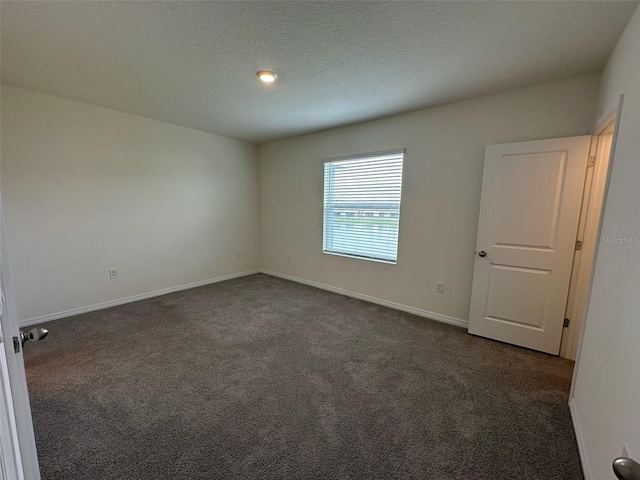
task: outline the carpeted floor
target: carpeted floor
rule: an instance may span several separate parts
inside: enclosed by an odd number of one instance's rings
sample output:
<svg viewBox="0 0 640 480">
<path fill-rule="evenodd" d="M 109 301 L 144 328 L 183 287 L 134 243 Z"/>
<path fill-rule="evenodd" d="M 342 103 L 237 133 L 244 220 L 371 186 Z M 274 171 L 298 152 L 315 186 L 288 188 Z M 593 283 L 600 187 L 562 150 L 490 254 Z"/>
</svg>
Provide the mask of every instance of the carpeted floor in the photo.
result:
<svg viewBox="0 0 640 480">
<path fill-rule="evenodd" d="M 570 480 L 582 478 L 567 402 L 573 362 L 468 335 L 463 329 L 268 276 L 260 274 L 52 322 L 47 340 L 26 344 L 25 358 L 43 480 L 148 479 L 510 479 Z"/>
</svg>

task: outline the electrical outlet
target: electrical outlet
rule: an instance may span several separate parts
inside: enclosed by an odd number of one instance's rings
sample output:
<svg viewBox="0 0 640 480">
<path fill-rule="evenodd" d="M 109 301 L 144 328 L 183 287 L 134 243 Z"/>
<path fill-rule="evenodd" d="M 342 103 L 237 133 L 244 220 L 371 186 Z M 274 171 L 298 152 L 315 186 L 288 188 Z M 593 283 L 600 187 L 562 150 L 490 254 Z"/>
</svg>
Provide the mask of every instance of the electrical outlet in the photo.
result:
<svg viewBox="0 0 640 480">
<path fill-rule="evenodd" d="M 110 279 L 114 279 L 118 278 L 118 273 L 117 269 L 109 269 L 109 275 Z"/>
<path fill-rule="evenodd" d="M 236 259 L 240 259 L 241 257 L 241 252 L 236 252 Z"/>
<path fill-rule="evenodd" d="M 436 282 L 436 292 L 439 293 L 443 293 L 444 291 L 444 282 L 438 281 L 440 282 Z"/>
</svg>

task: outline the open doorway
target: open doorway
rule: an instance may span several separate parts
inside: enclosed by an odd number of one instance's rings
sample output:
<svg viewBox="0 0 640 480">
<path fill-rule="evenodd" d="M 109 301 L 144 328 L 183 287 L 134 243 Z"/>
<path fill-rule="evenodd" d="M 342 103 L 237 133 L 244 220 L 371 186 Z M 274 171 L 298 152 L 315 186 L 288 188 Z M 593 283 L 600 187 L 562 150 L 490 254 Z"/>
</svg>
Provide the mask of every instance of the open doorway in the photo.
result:
<svg viewBox="0 0 640 480">
<path fill-rule="evenodd" d="M 589 160 L 584 189 L 575 250 L 569 290 L 565 314 L 565 326 L 563 330 L 560 352 L 560 356 L 568 359 L 575 360 L 578 352 L 580 335 L 586 310 L 587 301 L 590 294 L 590 284 L 598 246 L 600 226 L 606 193 L 607 182 L 610 170 L 610 161 L 617 115 L 613 113 L 598 124 L 592 139 Z"/>
</svg>

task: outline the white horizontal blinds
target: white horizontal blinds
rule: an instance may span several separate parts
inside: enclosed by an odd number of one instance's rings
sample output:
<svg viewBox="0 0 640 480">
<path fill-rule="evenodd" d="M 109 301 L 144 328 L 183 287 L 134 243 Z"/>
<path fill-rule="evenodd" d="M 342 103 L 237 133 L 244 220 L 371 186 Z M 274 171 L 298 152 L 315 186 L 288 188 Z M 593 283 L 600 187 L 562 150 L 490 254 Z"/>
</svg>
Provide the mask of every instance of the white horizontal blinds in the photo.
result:
<svg viewBox="0 0 640 480">
<path fill-rule="evenodd" d="M 324 162 L 324 221 L 323 252 L 333 253 L 396 263 L 397 253 L 404 149 L 398 151 L 329 160 Z"/>
</svg>

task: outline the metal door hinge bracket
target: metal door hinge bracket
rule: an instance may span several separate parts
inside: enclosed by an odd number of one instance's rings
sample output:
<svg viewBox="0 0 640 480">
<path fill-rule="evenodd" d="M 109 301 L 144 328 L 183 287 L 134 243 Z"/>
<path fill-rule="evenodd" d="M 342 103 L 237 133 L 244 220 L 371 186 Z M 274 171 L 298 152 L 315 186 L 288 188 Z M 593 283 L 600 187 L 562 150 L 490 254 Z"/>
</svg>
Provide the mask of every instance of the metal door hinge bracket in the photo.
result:
<svg viewBox="0 0 640 480">
<path fill-rule="evenodd" d="M 19 354 L 21 346 L 21 342 L 19 338 L 14 336 L 13 338 L 14 352 Z"/>
<path fill-rule="evenodd" d="M 582 250 L 582 241 L 578 240 L 576 241 L 575 250 L 578 251 Z"/>
<path fill-rule="evenodd" d="M 564 328 L 569 327 L 570 320 L 569 318 L 565 318 L 564 321 L 563 326 Z"/>
<path fill-rule="evenodd" d="M 590 168 L 595 166 L 596 161 L 596 157 L 594 156 L 590 156 L 588 160 L 588 163 L 587 168 Z"/>
</svg>

